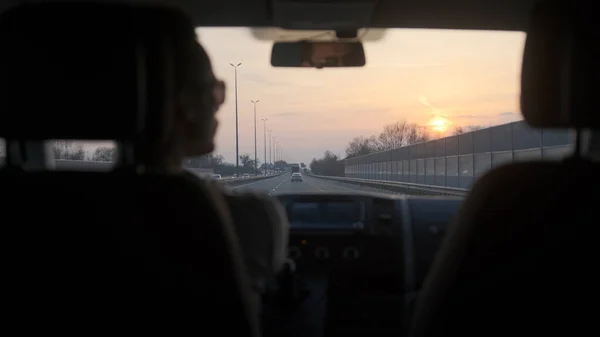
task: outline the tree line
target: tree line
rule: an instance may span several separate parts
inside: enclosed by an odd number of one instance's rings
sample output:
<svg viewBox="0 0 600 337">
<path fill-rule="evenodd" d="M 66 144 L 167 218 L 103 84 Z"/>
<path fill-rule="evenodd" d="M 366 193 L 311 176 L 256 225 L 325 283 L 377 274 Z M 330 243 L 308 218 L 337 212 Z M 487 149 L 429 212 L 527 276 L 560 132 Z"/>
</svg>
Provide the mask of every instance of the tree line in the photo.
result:
<svg viewBox="0 0 600 337">
<path fill-rule="evenodd" d="M 52 148 L 54 156 L 54 159 L 65 160 L 85 160 L 107 162 L 112 162 L 116 160 L 116 149 L 112 147 L 101 147 L 97 148 L 92 152 L 85 151 L 82 145 L 73 141 L 65 140 L 55 141 L 54 140 Z"/>
<path fill-rule="evenodd" d="M 235 174 L 255 174 L 255 160 L 248 154 L 243 154 L 239 156 L 239 167 L 236 172 L 235 163 L 226 162 L 223 156 L 218 154 L 209 154 L 204 156 L 193 158 L 188 158 L 184 164 L 187 167 L 212 169 L 215 174 L 220 174 L 223 176 L 229 176 Z M 287 161 L 280 160 L 273 163 L 262 163 L 257 157 L 256 164 L 257 174 L 261 174 L 271 170 L 285 169 L 288 165 Z"/>
<path fill-rule="evenodd" d="M 389 150 L 427 141 L 432 139 L 431 134 L 427 132 L 427 128 L 414 123 L 409 123 L 405 119 L 385 126 L 379 134 L 368 136 L 356 136 L 347 145 L 345 149 L 345 159 L 382 151 Z M 87 160 L 105 162 L 116 162 L 116 147 L 99 147 L 90 153 L 85 151 L 82 145 L 71 141 L 54 141 L 53 146 L 54 158 L 66 160 Z M 218 154 L 210 154 L 202 157 L 186 159 L 184 166 L 191 168 L 202 168 L 211 169 L 216 173 L 226 176 L 236 174 L 235 164 L 226 162 L 223 156 Z M 314 158 L 309 165 L 311 171 L 315 174 L 337 176 L 344 176 L 344 170 L 342 158 L 327 149 L 321 158 Z M 255 166 L 254 159 L 248 154 L 242 154 L 239 158 L 240 165 L 237 174 L 255 174 Z M 289 164 L 284 161 L 278 161 L 274 163 L 262 163 L 257 159 L 256 167 L 259 174 L 270 170 L 285 169 Z M 456 135 L 479 130 L 485 127 L 480 125 L 468 125 L 455 127 L 450 134 Z"/>
<path fill-rule="evenodd" d="M 404 119 L 391 124 L 386 125 L 379 134 L 368 136 L 358 136 L 353 138 L 347 145 L 345 149 L 345 159 L 398 148 L 431 140 L 433 138 L 425 126 L 421 126 L 415 123 L 410 123 Z M 340 157 L 327 149 L 321 159 L 314 158 L 310 164 L 311 172 L 318 175 L 337 176 L 344 176 L 344 167 Z M 484 127 L 480 125 L 469 125 L 465 126 L 458 126 L 452 130 L 452 135 L 457 135 L 482 129 Z"/>
<path fill-rule="evenodd" d="M 117 158 L 116 147 L 100 147 L 91 152 L 85 151 L 82 145 L 72 141 L 55 141 L 52 146 L 55 159 L 68 160 L 86 160 L 104 162 L 114 162 Z M 192 158 L 187 158 L 184 163 L 184 167 L 194 168 L 212 169 L 215 173 L 227 176 L 235 174 L 236 172 L 235 164 L 226 162 L 223 156 L 218 154 L 208 154 L 210 155 Z M 242 154 L 239 158 L 239 164 L 238 174 L 254 174 L 255 165 L 254 160 L 249 154 Z M 284 161 L 277 161 L 273 164 L 269 163 L 262 163 L 257 158 L 257 173 L 263 173 L 267 170 L 283 169 L 289 165 Z"/>
</svg>

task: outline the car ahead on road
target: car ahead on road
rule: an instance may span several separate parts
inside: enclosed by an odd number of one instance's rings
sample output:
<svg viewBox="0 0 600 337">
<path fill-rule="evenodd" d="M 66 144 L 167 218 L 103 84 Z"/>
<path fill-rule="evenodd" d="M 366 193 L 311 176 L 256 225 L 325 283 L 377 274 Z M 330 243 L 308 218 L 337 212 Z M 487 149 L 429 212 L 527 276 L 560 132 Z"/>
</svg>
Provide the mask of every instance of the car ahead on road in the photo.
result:
<svg viewBox="0 0 600 337">
<path fill-rule="evenodd" d="M 291 177 L 291 181 L 293 182 L 296 181 L 301 182 L 303 181 L 302 176 L 300 173 L 293 173 Z"/>
<path fill-rule="evenodd" d="M 221 180 L 222 178 L 223 177 L 219 174 L 214 174 L 213 173 L 212 178 L 216 180 Z"/>
</svg>

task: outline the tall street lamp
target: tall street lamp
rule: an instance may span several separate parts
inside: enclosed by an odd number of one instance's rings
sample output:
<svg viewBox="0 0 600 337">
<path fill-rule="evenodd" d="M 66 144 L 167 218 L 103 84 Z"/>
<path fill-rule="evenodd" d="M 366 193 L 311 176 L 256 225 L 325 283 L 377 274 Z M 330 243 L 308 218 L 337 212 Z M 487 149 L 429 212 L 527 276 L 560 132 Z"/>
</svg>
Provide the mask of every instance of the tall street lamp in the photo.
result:
<svg viewBox="0 0 600 337">
<path fill-rule="evenodd" d="M 272 130 L 268 130 L 269 136 L 269 163 L 271 167 L 271 171 L 272 169 Z"/>
<path fill-rule="evenodd" d="M 255 176 L 257 173 L 257 130 L 256 121 L 257 123 L 256 116 L 256 105 L 259 101 L 260 100 L 253 101 L 255 100 L 251 100 L 252 104 L 253 104 L 254 118 L 254 151 L 254 170 Z"/>
<path fill-rule="evenodd" d="M 274 168 L 277 161 L 277 157 L 276 153 L 277 149 L 277 138 L 275 135 L 272 140 L 273 142 L 273 162 Z"/>
<path fill-rule="evenodd" d="M 235 78 L 234 82 L 235 92 L 235 111 L 236 131 L 236 174 L 239 174 L 239 143 L 238 122 L 238 100 L 237 79 L 237 68 L 243 64 L 241 62 L 236 64 L 230 63 L 230 64 L 234 69 L 234 74 Z"/>
<path fill-rule="evenodd" d="M 276 144 L 276 156 L 277 156 L 276 158 L 277 162 L 281 161 L 280 152 L 281 154 L 281 146 L 279 142 L 279 140 Z"/>
<path fill-rule="evenodd" d="M 282 161 L 283 161 L 283 147 L 281 146 L 279 146 L 279 160 Z"/>
<path fill-rule="evenodd" d="M 268 119 L 262 119 L 263 123 L 264 137 L 263 135 L 264 145 L 264 168 L 265 168 L 264 173 L 266 176 L 267 170 L 267 157 L 266 153 L 267 149 L 266 144 L 266 123 Z"/>
</svg>

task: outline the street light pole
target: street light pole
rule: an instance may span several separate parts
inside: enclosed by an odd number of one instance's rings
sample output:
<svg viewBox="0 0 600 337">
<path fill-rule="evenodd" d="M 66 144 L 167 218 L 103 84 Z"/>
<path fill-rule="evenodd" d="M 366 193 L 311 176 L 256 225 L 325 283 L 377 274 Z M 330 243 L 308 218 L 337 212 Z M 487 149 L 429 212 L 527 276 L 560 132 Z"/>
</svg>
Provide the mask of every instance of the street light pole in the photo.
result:
<svg viewBox="0 0 600 337">
<path fill-rule="evenodd" d="M 257 102 L 258 104 L 259 100 L 253 101 L 255 100 L 252 100 L 254 115 L 254 143 L 255 147 L 254 156 L 254 170 L 255 176 L 257 173 L 257 129 L 256 122 L 257 124 L 256 115 L 256 104 Z"/>
<path fill-rule="evenodd" d="M 272 172 L 272 130 L 268 130 L 269 134 L 269 163 L 271 167 L 271 174 Z"/>
<path fill-rule="evenodd" d="M 268 119 L 262 119 L 263 123 L 264 137 L 263 135 L 264 145 L 264 168 L 265 168 L 264 173 L 266 176 L 267 170 L 267 160 L 266 149 L 267 151 L 266 142 L 266 123 Z"/>
<path fill-rule="evenodd" d="M 277 142 L 277 160 L 278 162 L 281 161 L 280 152 L 281 154 L 281 146 L 279 142 Z"/>
<path fill-rule="evenodd" d="M 238 122 L 238 100 L 237 79 L 237 68 L 242 64 L 241 62 L 236 64 L 230 63 L 230 65 L 234 68 L 234 72 L 235 80 L 234 78 L 235 96 L 235 111 L 236 131 L 236 174 L 239 174 L 239 143 Z"/>
</svg>

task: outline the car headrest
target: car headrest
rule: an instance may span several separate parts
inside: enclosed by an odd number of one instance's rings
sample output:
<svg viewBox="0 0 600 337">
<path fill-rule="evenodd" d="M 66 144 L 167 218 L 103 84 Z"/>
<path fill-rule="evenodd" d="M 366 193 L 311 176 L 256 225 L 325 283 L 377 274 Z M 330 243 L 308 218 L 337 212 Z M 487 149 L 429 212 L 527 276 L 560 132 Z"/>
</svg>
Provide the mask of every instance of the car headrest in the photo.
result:
<svg viewBox="0 0 600 337">
<path fill-rule="evenodd" d="M 23 4 L 0 15 L 0 84 L 0 138 L 42 140 L 48 139 L 139 140 L 147 128 L 150 115 L 160 116 L 172 92 L 169 67 L 169 49 L 164 44 L 168 31 L 181 20 L 186 21 L 187 17 L 176 9 L 157 6 L 133 7 L 129 5 L 113 3 L 57 3 Z"/>
<path fill-rule="evenodd" d="M 539 1 L 531 14 L 524 52 L 521 80 L 521 109 L 525 120 L 531 127 L 558 128 L 600 128 L 600 116 L 595 105 L 594 83 L 598 77 L 600 56 L 598 45 L 597 19 L 591 17 L 595 12 L 586 1 L 552 1 Z"/>
</svg>

